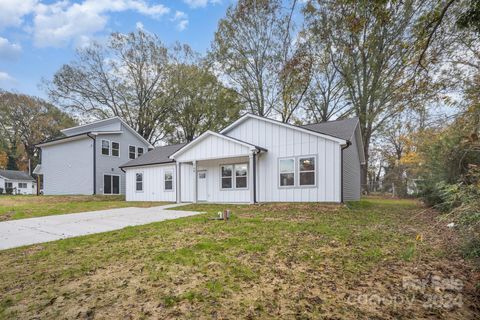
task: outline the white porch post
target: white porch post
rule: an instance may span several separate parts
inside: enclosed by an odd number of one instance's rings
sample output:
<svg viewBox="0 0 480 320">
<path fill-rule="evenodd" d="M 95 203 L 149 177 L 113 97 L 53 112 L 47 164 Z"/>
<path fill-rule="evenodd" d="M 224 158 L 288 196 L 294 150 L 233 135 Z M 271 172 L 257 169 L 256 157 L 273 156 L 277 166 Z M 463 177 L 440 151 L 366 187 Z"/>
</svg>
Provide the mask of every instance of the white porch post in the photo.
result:
<svg viewBox="0 0 480 320">
<path fill-rule="evenodd" d="M 193 191 L 194 189 L 193 196 L 194 196 L 193 203 L 197 203 L 198 195 L 198 185 L 197 178 L 198 180 L 197 169 L 197 162 L 195 159 L 193 162 L 193 172 L 194 176 Z"/>
<path fill-rule="evenodd" d="M 176 162 L 176 201 L 177 203 L 181 203 L 181 164 L 178 162 Z"/>
<path fill-rule="evenodd" d="M 250 183 L 249 181 L 250 187 L 250 204 L 254 204 L 256 202 L 255 198 L 256 188 L 256 179 L 255 152 L 256 151 L 252 150 L 249 155 L 249 177 Z"/>
</svg>

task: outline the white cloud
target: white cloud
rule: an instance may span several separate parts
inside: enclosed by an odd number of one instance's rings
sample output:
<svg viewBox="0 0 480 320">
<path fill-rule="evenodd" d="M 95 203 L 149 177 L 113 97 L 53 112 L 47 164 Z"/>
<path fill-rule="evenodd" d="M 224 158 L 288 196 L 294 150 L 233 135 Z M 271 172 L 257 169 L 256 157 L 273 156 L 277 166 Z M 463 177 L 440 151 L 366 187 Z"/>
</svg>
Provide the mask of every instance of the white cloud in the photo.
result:
<svg viewBox="0 0 480 320">
<path fill-rule="evenodd" d="M 21 53 L 22 49 L 20 45 L 18 44 L 12 43 L 7 39 L 0 36 L 0 59 L 14 59 L 18 58 Z"/>
<path fill-rule="evenodd" d="M 139 21 L 140 22 L 136 22 L 136 29 L 141 30 L 145 29 L 144 28 L 144 27 L 143 23 Z"/>
<path fill-rule="evenodd" d="M 8 73 L 0 71 L 0 82 L 9 82 L 14 81 L 14 78 L 9 75 Z"/>
<path fill-rule="evenodd" d="M 24 16 L 33 12 L 34 9 L 37 4 L 37 0 L 0 0 L 0 30 L 1 30 L 7 27 L 17 27 L 22 25 Z"/>
<path fill-rule="evenodd" d="M 189 7 L 194 8 L 206 7 L 209 3 L 212 4 L 217 4 L 221 3 L 221 0 L 183 0 Z"/>
<path fill-rule="evenodd" d="M 176 22 L 177 29 L 180 31 L 182 31 L 186 29 L 189 23 L 188 16 L 185 12 L 180 11 L 176 11 L 172 19 L 170 20 Z"/>
<path fill-rule="evenodd" d="M 39 47 L 52 46 L 61 46 L 85 36 L 91 35 L 104 29 L 108 21 L 108 13 L 114 12 L 133 11 L 149 16 L 153 18 L 158 18 L 168 13 L 170 9 L 160 4 L 150 5 L 143 0 L 86 0 L 81 3 L 72 3 L 65 1 L 58 2 L 53 4 L 39 4 L 35 10 L 34 24 L 33 28 L 34 44 Z"/>
</svg>

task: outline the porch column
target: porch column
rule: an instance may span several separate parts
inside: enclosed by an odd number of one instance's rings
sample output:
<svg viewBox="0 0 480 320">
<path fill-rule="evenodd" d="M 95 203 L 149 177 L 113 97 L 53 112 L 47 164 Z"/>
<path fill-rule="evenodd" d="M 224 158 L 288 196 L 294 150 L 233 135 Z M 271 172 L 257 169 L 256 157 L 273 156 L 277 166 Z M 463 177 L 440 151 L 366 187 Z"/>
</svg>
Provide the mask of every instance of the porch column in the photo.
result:
<svg viewBox="0 0 480 320">
<path fill-rule="evenodd" d="M 181 164 L 178 162 L 176 162 L 176 180 L 175 178 L 176 184 L 176 201 L 177 203 L 181 203 Z"/>
<path fill-rule="evenodd" d="M 193 198 L 193 203 L 197 203 L 198 195 L 198 185 L 197 178 L 198 180 L 197 169 L 197 162 L 195 159 L 193 162 L 193 172 L 194 176 L 193 191 L 194 191 L 193 194 L 194 200 Z"/>
<path fill-rule="evenodd" d="M 249 155 L 249 168 L 250 174 L 249 172 L 250 178 L 249 176 L 250 182 L 250 204 L 252 204 L 256 203 L 256 155 L 255 150 L 252 150 Z"/>
</svg>

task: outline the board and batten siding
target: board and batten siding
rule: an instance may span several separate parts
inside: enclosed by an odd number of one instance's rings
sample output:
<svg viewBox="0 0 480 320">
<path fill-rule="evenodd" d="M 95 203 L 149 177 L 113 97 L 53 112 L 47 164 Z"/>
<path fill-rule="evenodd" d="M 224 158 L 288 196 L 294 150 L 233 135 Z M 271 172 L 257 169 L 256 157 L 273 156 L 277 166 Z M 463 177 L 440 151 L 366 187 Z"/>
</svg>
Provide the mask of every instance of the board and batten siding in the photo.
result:
<svg viewBox="0 0 480 320">
<path fill-rule="evenodd" d="M 257 202 L 309 202 L 313 201 L 336 202 L 341 202 L 341 147 L 338 142 L 294 129 L 283 125 L 253 118 L 249 118 L 224 134 L 231 137 L 266 148 L 269 152 L 259 154 L 257 164 Z M 304 156 L 314 155 L 316 159 L 316 185 L 312 187 L 279 187 L 279 179 L 278 162 L 280 158 Z"/>
<path fill-rule="evenodd" d="M 157 165 L 129 168 L 125 168 L 127 189 L 126 198 L 127 201 L 159 201 L 176 202 L 176 184 L 175 165 L 170 164 L 168 165 Z M 164 190 L 164 173 L 168 170 L 173 171 L 173 190 Z M 136 173 L 143 173 L 143 191 L 136 191 Z"/>
<path fill-rule="evenodd" d="M 355 201 L 360 200 L 361 194 L 361 169 L 359 156 L 358 149 L 358 142 L 355 133 L 351 140 L 351 145 L 343 151 L 343 175 L 344 182 L 343 187 L 344 197 L 344 201 Z"/>
<path fill-rule="evenodd" d="M 42 147 L 42 172 L 44 180 L 44 195 L 59 195 L 78 194 L 89 195 L 93 194 L 93 139 L 86 137 L 83 139 Z"/>
<path fill-rule="evenodd" d="M 237 142 L 231 141 L 226 138 L 222 138 L 214 135 L 211 135 L 204 138 L 189 149 L 178 155 L 175 159 L 178 162 L 198 160 L 207 160 L 221 158 L 228 158 L 248 155 L 250 151 L 250 148 Z"/>
</svg>

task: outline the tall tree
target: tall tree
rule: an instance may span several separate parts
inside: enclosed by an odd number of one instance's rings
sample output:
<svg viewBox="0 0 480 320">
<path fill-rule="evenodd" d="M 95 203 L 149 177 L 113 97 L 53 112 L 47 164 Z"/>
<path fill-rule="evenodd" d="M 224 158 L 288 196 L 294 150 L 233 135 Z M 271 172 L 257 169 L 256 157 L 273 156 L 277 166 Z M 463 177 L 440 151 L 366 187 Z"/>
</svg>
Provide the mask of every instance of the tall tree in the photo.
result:
<svg viewBox="0 0 480 320">
<path fill-rule="evenodd" d="M 248 111 L 265 117 L 275 112 L 285 122 L 291 121 L 292 117 L 299 108 L 309 85 L 311 74 L 311 59 L 295 23 L 296 14 L 298 14 L 298 0 L 287 1 L 288 5 L 284 6 L 285 2 L 280 0 L 241 0 L 228 9 L 225 18 L 220 21 L 211 50 L 210 57 L 216 67 L 225 78 L 228 84 L 237 90 Z"/>
<path fill-rule="evenodd" d="M 207 130 L 212 130 L 217 131 L 224 127 L 235 119 L 238 118 L 241 106 L 238 100 L 238 95 L 234 90 L 226 88 L 222 85 L 215 75 L 202 65 L 192 64 L 179 64 L 174 67 L 174 76 L 170 79 L 169 86 L 177 93 L 172 101 L 172 108 L 174 115 L 169 122 L 172 127 L 168 141 L 173 142 L 189 142 Z"/>
<path fill-rule="evenodd" d="M 306 7 L 305 12 L 310 30 L 320 43 L 325 41 L 333 45 L 328 47 L 336 69 L 341 74 L 354 114 L 359 117 L 367 163 L 372 137 L 386 122 L 406 108 L 416 104 L 419 96 L 413 93 L 414 85 L 413 71 L 415 58 L 418 54 L 414 27 L 422 15 L 429 7 L 429 2 L 412 0 L 371 2 L 366 0 L 355 1 L 345 0 L 328 0 L 326 1 L 310 1 Z M 368 169 L 366 165 L 362 170 L 362 183 L 366 186 Z"/>
<path fill-rule="evenodd" d="M 105 118 L 118 115 L 147 140 L 154 143 L 162 139 L 166 135 L 165 126 L 170 113 L 169 92 L 165 86 L 170 72 L 169 63 L 170 59 L 168 50 L 156 36 L 140 30 L 129 34 L 113 33 L 106 45 L 95 43 L 86 48 L 78 50 L 76 61 L 63 66 L 54 76 L 53 81 L 47 84 L 47 89 L 51 98 L 56 102 L 65 107 L 86 117 L 93 118 Z"/>
<path fill-rule="evenodd" d="M 16 93 L 4 92 L 0 92 L 0 133 L 6 140 L 8 152 L 8 163 L 7 167 L 10 169 L 25 168 L 28 166 L 28 160 L 31 160 L 33 166 L 38 160 L 35 151 L 35 144 L 40 142 L 61 135 L 60 130 L 64 128 L 73 126 L 75 123 L 73 119 L 63 112 L 54 106 L 39 98 Z"/>
</svg>

